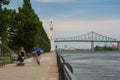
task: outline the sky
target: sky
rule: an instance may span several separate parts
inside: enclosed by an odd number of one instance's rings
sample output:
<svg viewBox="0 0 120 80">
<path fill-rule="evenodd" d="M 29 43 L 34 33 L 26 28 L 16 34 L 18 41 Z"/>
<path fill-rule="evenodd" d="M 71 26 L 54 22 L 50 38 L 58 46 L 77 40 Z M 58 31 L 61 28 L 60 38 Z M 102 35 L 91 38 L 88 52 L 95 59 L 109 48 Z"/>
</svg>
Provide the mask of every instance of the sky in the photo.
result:
<svg viewBox="0 0 120 80">
<path fill-rule="evenodd" d="M 32 7 L 37 15 L 38 15 L 41 21 L 43 22 L 43 26 L 45 30 L 48 35 L 50 26 L 49 27 L 50 22 L 50 18 L 54 19 L 53 20 L 54 26 L 54 32 L 55 38 L 64 37 L 68 37 L 77 36 L 93 31 L 100 34 L 114 38 L 120 40 L 120 0 L 31 0 L 31 3 Z M 10 0 L 10 4 L 6 7 L 13 9 L 16 9 L 23 4 L 23 0 Z"/>
</svg>

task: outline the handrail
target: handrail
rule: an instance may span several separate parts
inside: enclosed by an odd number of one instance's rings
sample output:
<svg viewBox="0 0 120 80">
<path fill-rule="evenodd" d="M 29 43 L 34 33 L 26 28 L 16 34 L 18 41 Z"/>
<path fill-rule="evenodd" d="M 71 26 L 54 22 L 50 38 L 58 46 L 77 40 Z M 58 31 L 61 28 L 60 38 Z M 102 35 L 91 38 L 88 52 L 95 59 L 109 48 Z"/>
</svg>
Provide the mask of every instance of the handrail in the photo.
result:
<svg viewBox="0 0 120 80">
<path fill-rule="evenodd" d="M 65 64 L 64 67 L 64 71 L 66 75 L 67 79 L 68 80 L 76 80 L 74 76 Z"/>
<path fill-rule="evenodd" d="M 76 80 L 73 74 L 73 70 L 70 64 L 65 62 L 64 58 L 59 54 L 58 54 L 56 50 L 57 61 L 58 67 L 59 76 L 59 80 Z"/>
</svg>

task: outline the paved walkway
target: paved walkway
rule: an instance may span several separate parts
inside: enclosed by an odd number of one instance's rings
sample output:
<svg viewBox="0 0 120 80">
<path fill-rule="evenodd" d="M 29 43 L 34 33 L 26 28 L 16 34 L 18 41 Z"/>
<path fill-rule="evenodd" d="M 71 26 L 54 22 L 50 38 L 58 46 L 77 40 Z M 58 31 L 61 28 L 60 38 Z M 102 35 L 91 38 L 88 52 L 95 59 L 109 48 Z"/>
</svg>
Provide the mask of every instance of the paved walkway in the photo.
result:
<svg viewBox="0 0 120 80">
<path fill-rule="evenodd" d="M 56 57 L 55 52 L 49 52 L 51 53 L 42 54 L 40 61 L 41 62 L 40 66 L 36 63 L 34 58 L 26 59 L 25 62 L 26 63 L 25 66 L 16 66 L 16 63 L 5 65 L 5 67 L 1 68 L 0 69 L 0 80 L 58 80 L 58 75 L 57 71 L 58 72 L 57 68 Z"/>
</svg>

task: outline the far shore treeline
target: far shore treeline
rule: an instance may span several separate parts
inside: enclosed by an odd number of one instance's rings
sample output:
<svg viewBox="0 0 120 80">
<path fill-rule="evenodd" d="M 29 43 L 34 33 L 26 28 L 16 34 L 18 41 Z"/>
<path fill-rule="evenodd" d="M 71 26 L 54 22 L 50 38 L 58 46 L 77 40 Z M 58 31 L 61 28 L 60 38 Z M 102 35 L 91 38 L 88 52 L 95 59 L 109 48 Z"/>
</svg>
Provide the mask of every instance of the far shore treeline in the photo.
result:
<svg viewBox="0 0 120 80">
<path fill-rule="evenodd" d="M 22 45 L 25 48 L 26 52 L 29 52 L 33 50 L 36 45 L 40 45 L 41 48 L 46 52 L 50 50 L 50 42 L 48 37 L 43 27 L 42 22 L 41 20 L 40 22 L 40 19 L 37 15 L 32 8 L 30 1 L 31 0 L 23 0 L 23 4 L 22 7 L 18 7 L 18 11 L 17 11 L 14 9 L 9 9 L 3 6 L 5 5 L 9 5 L 10 1 L 11 0 L 0 0 L 0 36 L 2 44 L 4 44 L 8 46 L 10 48 L 15 51 L 19 49 Z M 0 47 L 2 47 L 1 45 Z"/>
</svg>

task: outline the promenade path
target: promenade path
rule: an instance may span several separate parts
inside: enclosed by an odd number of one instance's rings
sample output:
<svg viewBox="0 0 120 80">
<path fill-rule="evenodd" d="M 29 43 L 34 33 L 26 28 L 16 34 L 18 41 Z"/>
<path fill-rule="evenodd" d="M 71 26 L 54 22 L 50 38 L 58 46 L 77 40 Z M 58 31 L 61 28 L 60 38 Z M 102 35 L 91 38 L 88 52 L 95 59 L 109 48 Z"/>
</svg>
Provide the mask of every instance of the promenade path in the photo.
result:
<svg viewBox="0 0 120 80">
<path fill-rule="evenodd" d="M 36 63 L 34 58 L 30 58 L 25 60 L 25 66 L 16 66 L 16 63 L 5 65 L 5 67 L 1 68 L 0 69 L 0 80 L 58 80 L 58 72 L 56 56 L 55 52 L 50 52 L 48 53 L 42 54 L 40 61 L 41 62 L 40 66 Z"/>
</svg>

